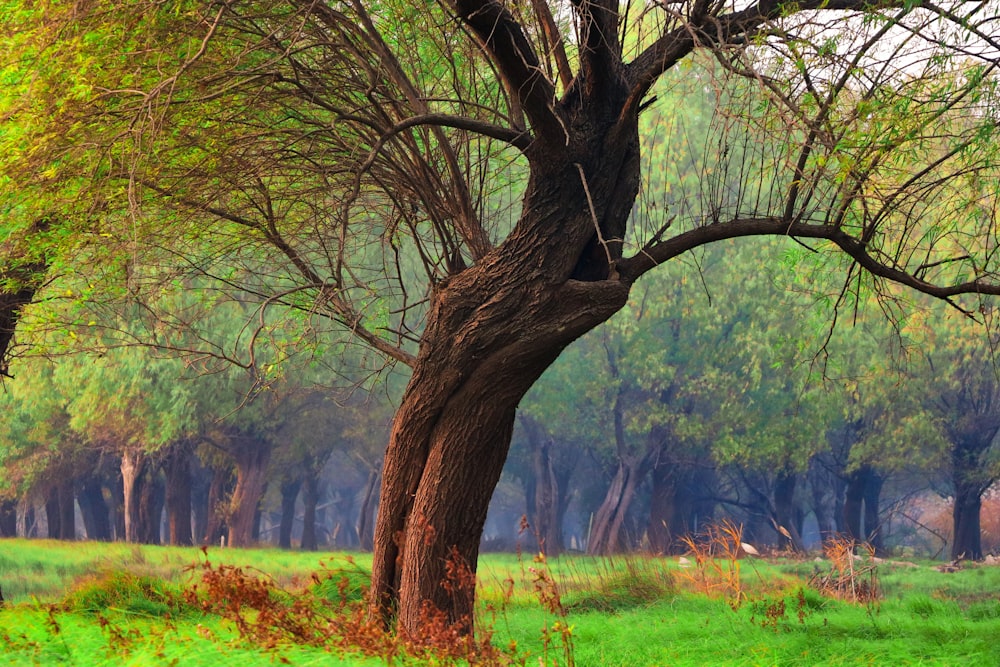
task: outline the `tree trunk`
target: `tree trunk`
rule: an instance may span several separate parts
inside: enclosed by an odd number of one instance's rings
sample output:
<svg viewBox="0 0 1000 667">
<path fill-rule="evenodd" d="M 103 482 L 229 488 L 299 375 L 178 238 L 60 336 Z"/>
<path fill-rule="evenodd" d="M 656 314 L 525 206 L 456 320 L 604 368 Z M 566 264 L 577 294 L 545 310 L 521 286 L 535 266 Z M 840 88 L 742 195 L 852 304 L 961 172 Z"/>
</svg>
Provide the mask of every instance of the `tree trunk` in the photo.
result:
<svg viewBox="0 0 1000 667">
<path fill-rule="evenodd" d="M 69 479 L 60 482 L 57 491 L 58 495 L 59 525 L 59 539 L 72 541 L 76 539 L 75 496 L 73 486 L 73 480 Z"/>
<path fill-rule="evenodd" d="M 203 543 L 209 545 L 218 545 L 224 537 L 227 529 L 228 514 L 226 504 L 226 500 L 232 485 L 232 473 L 227 467 L 218 466 L 213 469 L 212 478 L 208 489 L 207 512 L 207 520 L 202 538 Z"/>
<path fill-rule="evenodd" d="M 847 537 L 857 543 L 865 542 L 865 536 L 862 525 L 863 517 L 864 488 L 865 482 L 861 467 L 851 473 L 848 478 L 843 503 L 844 526 Z"/>
<path fill-rule="evenodd" d="M 127 543 L 138 543 L 140 539 L 139 529 L 141 517 L 139 511 L 141 490 L 143 475 L 146 465 L 147 457 L 141 449 L 129 448 L 123 451 L 121 457 L 121 471 L 124 500 L 123 514 L 124 518 L 124 538 Z"/>
<path fill-rule="evenodd" d="M 0 537 L 9 538 L 17 537 L 17 502 L 13 500 L 2 500 L 0 503 Z"/>
<path fill-rule="evenodd" d="M 252 545 L 253 523 L 266 483 L 266 475 L 272 449 L 270 444 L 256 437 L 244 435 L 238 435 L 233 438 L 232 453 L 236 462 L 237 478 L 230 506 L 229 519 L 229 545 L 236 547 L 245 547 Z"/>
<path fill-rule="evenodd" d="M 187 442 L 173 444 L 164 462 L 164 470 L 166 477 L 166 503 L 169 544 L 181 546 L 193 545 L 192 522 L 192 493 L 191 448 Z"/>
<path fill-rule="evenodd" d="M 545 138 L 538 134 L 528 152 L 531 173 L 516 226 L 502 243 L 434 286 L 417 357 L 395 418 L 386 455 L 374 545 L 371 605 L 373 615 L 388 624 L 396 614 L 400 632 L 418 637 L 428 610 L 439 609 L 458 632 L 471 632 L 477 557 L 489 502 L 507 456 L 517 406 L 524 394 L 569 343 L 607 319 L 626 304 L 630 285 L 618 275 L 614 262 L 620 257 L 628 220 L 640 185 L 638 111 L 620 112 L 631 84 L 622 76 L 604 86 L 595 103 L 566 110 L 565 124 L 553 121 Z"/>
<path fill-rule="evenodd" d="M 647 526 L 647 535 L 650 551 L 655 554 L 667 554 L 670 550 L 673 539 L 672 524 L 675 507 L 675 498 L 677 491 L 677 483 L 678 471 L 677 466 L 667 459 L 666 454 L 662 452 L 652 470 L 652 484 L 649 519 Z"/>
<path fill-rule="evenodd" d="M 112 541 L 112 529 L 109 509 L 103 494 L 103 487 L 100 477 L 95 474 L 87 476 L 81 480 L 78 495 L 78 500 L 85 529 L 88 539 L 99 541 Z"/>
<path fill-rule="evenodd" d="M 300 548 L 305 551 L 313 551 L 317 550 L 316 517 L 316 510 L 319 500 L 319 482 L 317 472 L 310 470 L 306 474 L 303 480 L 302 496 L 303 502 L 303 527 Z"/>
<path fill-rule="evenodd" d="M 864 511 L 866 539 L 878 556 L 882 557 L 886 556 L 880 513 L 880 498 L 885 479 L 876 469 L 870 468 L 864 491 Z"/>
<path fill-rule="evenodd" d="M 981 543 L 981 491 L 974 485 L 965 485 L 956 492 L 953 509 L 954 538 L 952 543 L 951 556 L 953 560 L 963 559 L 976 560 L 982 560 L 984 556 Z"/>
<path fill-rule="evenodd" d="M 376 468 L 372 468 L 368 477 L 358 515 L 357 531 L 360 548 L 364 550 L 372 550 L 374 536 L 373 531 L 373 521 L 378 499 L 378 483 L 381 477 L 380 471 Z"/>
<path fill-rule="evenodd" d="M 800 534 L 800 522 L 794 500 L 794 495 L 797 483 L 797 474 L 789 472 L 781 472 L 777 477 L 774 487 L 774 500 L 776 528 L 778 533 L 779 546 L 798 552 L 803 552 L 804 548 Z"/>
<path fill-rule="evenodd" d="M 59 494 L 57 486 L 53 486 L 47 490 L 44 506 L 47 528 L 47 537 L 50 539 L 60 539 L 60 526 L 61 514 L 59 510 Z"/>
<path fill-rule="evenodd" d="M 301 477 L 294 479 L 287 479 L 280 485 L 281 505 L 281 517 L 279 527 L 279 535 L 278 546 L 283 549 L 290 549 L 294 525 L 296 503 L 302 483 Z"/>
<path fill-rule="evenodd" d="M 165 500 L 165 485 L 157 467 L 147 465 L 146 471 L 142 477 L 141 491 L 139 495 L 139 541 L 144 544 L 150 544 L 157 545 L 161 543 L 161 527 L 163 511 Z"/>
</svg>

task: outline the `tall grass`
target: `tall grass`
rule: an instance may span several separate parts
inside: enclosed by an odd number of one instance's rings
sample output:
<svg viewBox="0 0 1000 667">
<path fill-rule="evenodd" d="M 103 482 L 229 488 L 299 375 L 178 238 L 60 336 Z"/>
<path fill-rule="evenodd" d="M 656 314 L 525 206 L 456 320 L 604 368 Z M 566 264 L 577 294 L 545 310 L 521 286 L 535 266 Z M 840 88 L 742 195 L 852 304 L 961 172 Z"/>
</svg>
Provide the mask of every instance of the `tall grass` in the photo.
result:
<svg viewBox="0 0 1000 667">
<path fill-rule="evenodd" d="M 631 556 L 603 560 L 572 555 L 557 559 L 484 556 L 479 571 L 479 628 L 492 631 L 492 642 L 511 664 L 555 666 L 734 665 L 1000 665 L 1000 568 L 980 566 L 946 574 L 933 570 L 930 563 L 906 564 L 878 563 L 878 607 L 827 597 L 808 587 L 816 575 L 838 571 L 831 561 L 742 560 L 738 579 L 743 603 L 733 608 L 731 595 L 707 595 L 690 569 L 671 559 Z M 377 654 L 344 653 L 343 644 L 321 640 L 302 641 L 278 630 L 249 632 L 215 606 L 183 594 L 196 589 L 220 599 L 224 585 L 248 586 L 259 593 L 256 606 L 237 607 L 248 628 L 269 613 L 281 623 L 284 610 L 308 603 L 327 619 L 360 602 L 370 565 L 364 557 L 257 550 L 211 550 L 211 569 L 228 577 L 208 592 L 203 581 L 205 556 L 197 550 L 8 540 L 0 542 L 5 569 L 0 571 L 0 583 L 9 601 L 8 582 L 23 568 L 36 575 L 19 601 L 0 609 L 0 664 L 159 665 L 314 665 L 466 665 L 469 659 L 432 650 L 409 654 L 397 645 Z M 719 561 L 722 574 L 729 581 L 732 566 Z"/>
</svg>

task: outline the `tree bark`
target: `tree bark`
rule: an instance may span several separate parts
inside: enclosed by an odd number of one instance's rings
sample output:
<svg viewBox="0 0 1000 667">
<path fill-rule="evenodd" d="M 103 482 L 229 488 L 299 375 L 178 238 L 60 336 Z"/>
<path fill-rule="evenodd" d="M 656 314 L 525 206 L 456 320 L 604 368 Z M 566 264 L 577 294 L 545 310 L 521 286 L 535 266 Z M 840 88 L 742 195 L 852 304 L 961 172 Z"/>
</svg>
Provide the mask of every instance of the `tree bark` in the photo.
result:
<svg viewBox="0 0 1000 667">
<path fill-rule="evenodd" d="M 981 516 L 982 496 L 992 483 L 993 478 L 983 470 L 982 456 L 988 449 L 996 432 L 996 428 L 980 431 L 970 428 L 966 434 L 953 436 L 951 455 L 953 484 L 955 489 L 955 498 L 953 508 L 953 537 L 951 556 L 953 560 L 961 559 L 982 560 L 984 556 L 982 548 L 981 529 Z"/>
<path fill-rule="evenodd" d="M 583 104 L 574 96 L 554 112 L 551 96 L 540 92 L 541 78 L 515 94 L 524 94 L 525 109 L 538 131 L 525 151 L 531 168 L 518 223 L 502 243 L 433 287 L 417 357 L 394 422 L 386 455 L 374 545 L 371 612 L 388 625 L 395 614 L 400 632 L 418 637 L 429 609 L 440 610 L 459 632 L 471 632 L 477 557 L 488 506 L 508 452 L 517 405 L 527 391 L 567 345 L 624 307 L 631 285 L 615 269 L 640 181 L 638 102 L 626 104 L 633 86 L 622 68 L 604 73 L 608 81 L 584 89 L 594 97 Z M 485 43 L 508 34 L 506 23 L 498 33 L 490 16 L 463 16 Z M 523 66 L 511 53 L 514 69 Z"/>
</svg>

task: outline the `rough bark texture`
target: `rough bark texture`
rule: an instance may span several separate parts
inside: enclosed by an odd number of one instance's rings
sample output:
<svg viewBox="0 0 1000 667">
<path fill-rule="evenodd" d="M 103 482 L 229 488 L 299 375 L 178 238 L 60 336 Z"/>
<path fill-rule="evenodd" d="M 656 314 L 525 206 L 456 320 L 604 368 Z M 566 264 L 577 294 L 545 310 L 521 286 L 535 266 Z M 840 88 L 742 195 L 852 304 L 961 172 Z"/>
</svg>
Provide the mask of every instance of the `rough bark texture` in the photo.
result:
<svg viewBox="0 0 1000 667">
<path fill-rule="evenodd" d="M 395 419 L 386 456 L 374 548 L 372 597 L 373 613 L 387 622 L 395 613 L 401 632 L 418 634 L 428 606 L 445 610 L 450 621 L 467 631 L 471 630 L 474 589 L 447 587 L 449 571 L 475 572 L 480 539 L 490 499 L 508 452 L 516 406 L 528 389 L 569 343 L 624 307 L 629 287 L 621 281 L 596 279 L 601 273 L 585 250 L 594 235 L 594 222 L 577 163 L 590 178 L 588 189 L 599 196 L 596 217 L 623 226 L 638 187 L 638 136 L 634 124 L 629 133 L 606 138 L 612 145 L 566 157 L 560 152 L 537 156 L 518 227 L 504 243 L 474 265 L 435 287 L 417 361 Z M 612 271 L 605 261 L 604 278 Z"/>
</svg>

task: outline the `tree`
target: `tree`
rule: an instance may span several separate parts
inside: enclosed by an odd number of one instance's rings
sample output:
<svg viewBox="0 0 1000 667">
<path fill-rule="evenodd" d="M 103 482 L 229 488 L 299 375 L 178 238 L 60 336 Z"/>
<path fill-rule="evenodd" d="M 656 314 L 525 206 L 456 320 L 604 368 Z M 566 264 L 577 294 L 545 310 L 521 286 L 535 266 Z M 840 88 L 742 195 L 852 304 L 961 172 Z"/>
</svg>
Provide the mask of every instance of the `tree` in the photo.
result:
<svg viewBox="0 0 1000 667">
<path fill-rule="evenodd" d="M 283 306 L 303 314 L 306 330 L 325 319 L 386 356 L 412 368 L 386 452 L 373 562 L 372 614 L 415 635 L 430 604 L 463 629 L 471 630 L 473 590 L 455 595 L 443 584 L 455 563 L 474 570 L 488 502 L 506 457 L 518 401 L 567 345 L 623 308 L 636 281 L 659 265 L 707 243 L 740 236 L 778 235 L 843 251 L 851 289 L 878 289 L 890 279 L 976 312 L 980 295 L 999 293 L 989 241 L 995 222 L 986 185 L 995 175 L 995 65 L 987 60 L 996 26 L 977 15 L 979 5 L 940 6 L 900 0 L 809 0 L 792 5 L 764 0 L 740 8 L 701 0 L 644 7 L 612 1 L 574 2 L 564 10 L 540 1 L 521 8 L 490 0 L 460 0 L 435 6 L 380 5 L 377 15 L 358 0 L 343 2 L 203 3 L 179 11 L 146 4 L 87 14 L 74 7 L 63 38 L 94 44 L 93 30 L 109 36 L 105 61 L 72 75 L 74 93 L 88 99 L 87 122 L 68 124 L 63 141 L 108 148 L 94 157 L 109 185 L 103 224 L 121 226 L 120 239 L 143 239 L 119 249 L 133 294 L 164 286 L 169 259 L 184 257 L 183 269 L 208 274 L 257 298 L 261 311 Z M 697 71 L 720 86 L 715 151 L 700 164 L 664 165 L 698 170 L 697 191 L 674 193 L 679 205 L 647 226 L 630 224 L 646 166 L 638 123 L 656 81 L 672 70 L 700 66 L 696 53 L 711 53 L 716 66 Z M 250 259 L 263 270 L 236 278 L 230 269 Z"/>
</svg>

